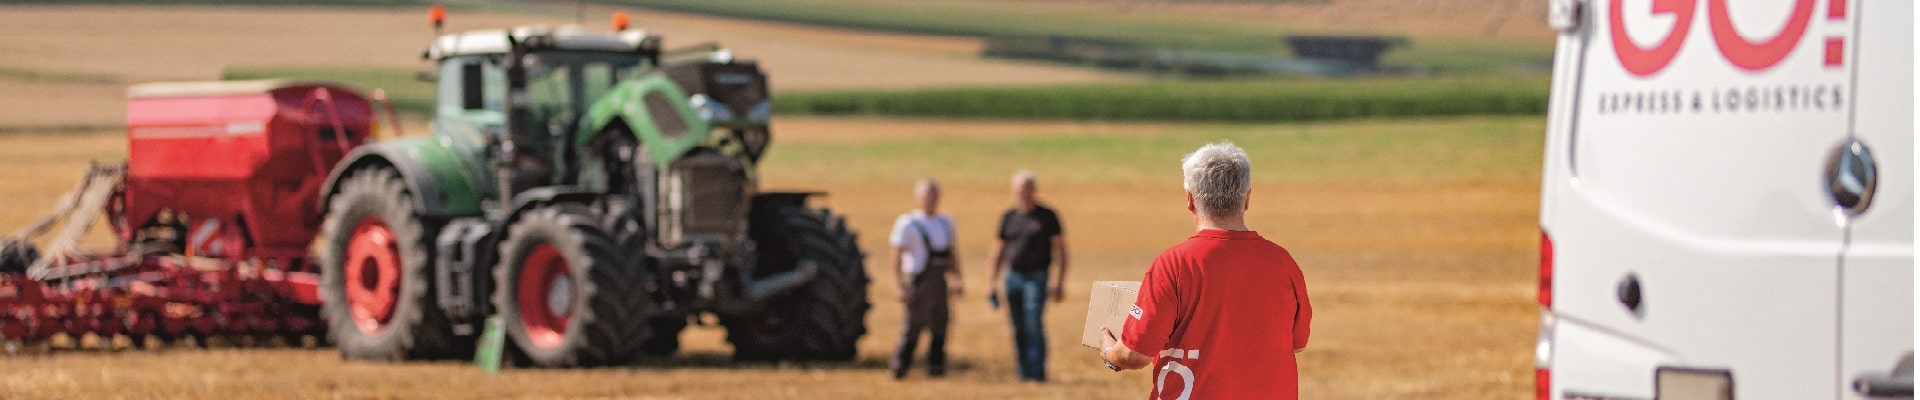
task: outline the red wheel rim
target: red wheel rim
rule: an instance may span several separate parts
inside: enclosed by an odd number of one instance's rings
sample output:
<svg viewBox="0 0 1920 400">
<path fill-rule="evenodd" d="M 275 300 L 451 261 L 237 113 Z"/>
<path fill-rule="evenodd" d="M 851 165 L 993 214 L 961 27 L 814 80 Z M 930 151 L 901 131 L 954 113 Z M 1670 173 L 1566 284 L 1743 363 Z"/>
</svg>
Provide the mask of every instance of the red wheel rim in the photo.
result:
<svg viewBox="0 0 1920 400">
<path fill-rule="evenodd" d="M 517 307 L 526 336 L 533 345 L 542 348 L 556 347 L 563 342 L 570 314 L 574 305 L 572 282 L 567 262 L 551 244 L 542 243 L 531 250 L 522 260 L 516 291 Z"/>
<path fill-rule="evenodd" d="M 362 333 L 373 334 L 380 332 L 389 320 L 396 305 L 401 278 L 401 261 L 397 244 L 390 228 L 378 217 L 370 217 L 360 222 L 347 244 L 347 256 L 343 270 L 348 306 L 353 322 Z"/>
</svg>

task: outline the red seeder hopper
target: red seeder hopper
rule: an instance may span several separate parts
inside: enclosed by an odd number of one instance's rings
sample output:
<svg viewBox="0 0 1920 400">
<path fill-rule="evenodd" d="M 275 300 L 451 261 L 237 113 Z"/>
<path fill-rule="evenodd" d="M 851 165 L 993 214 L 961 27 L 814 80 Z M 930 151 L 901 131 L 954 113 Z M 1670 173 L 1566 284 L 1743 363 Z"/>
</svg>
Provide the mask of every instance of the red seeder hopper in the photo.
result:
<svg viewBox="0 0 1920 400">
<path fill-rule="evenodd" d="M 369 100 L 353 90 L 334 84 L 276 81 L 147 83 L 128 89 L 128 158 L 124 165 L 94 165 L 80 185 L 43 220 L 0 241 L 0 333 L 8 351 L 63 335 L 76 345 L 89 333 L 110 347 L 116 337 L 128 337 L 136 348 L 146 346 L 150 337 L 165 342 L 191 337 L 196 345 L 211 337 L 224 337 L 242 344 L 279 336 L 298 346 L 306 335 L 324 342 L 326 325 L 318 319 L 317 272 L 308 250 L 323 217 L 317 194 L 335 162 L 366 140 L 375 119 Z M 113 251 L 92 251 L 77 244 L 102 215 L 113 229 L 117 245 Z"/>
</svg>

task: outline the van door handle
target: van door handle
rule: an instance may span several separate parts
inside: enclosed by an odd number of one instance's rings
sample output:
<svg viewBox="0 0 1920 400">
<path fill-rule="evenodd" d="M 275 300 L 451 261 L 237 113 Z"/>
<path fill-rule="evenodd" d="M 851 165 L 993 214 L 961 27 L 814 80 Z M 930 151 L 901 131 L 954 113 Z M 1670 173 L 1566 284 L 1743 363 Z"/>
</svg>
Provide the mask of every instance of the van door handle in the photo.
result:
<svg viewBox="0 0 1920 400">
<path fill-rule="evenodd" d="M 1914 396 L 1913 381 L 1913 354 L 1909 351 L 1893 369 L 1890 374 L 1874 373 L 1863 374 L 1855 378 L 1852 384 L 1854 390 L 1861 395 L 1871 397 L 1910 397 Z"/>
<path fill-rule="evenodd" d="M 1870 205 L 1877 187 L 1877 164 L 1867 146 L 1856 140 L 1850 139 L 1832 150 L 1829 156 L 1824 182 L 1836 207 L 1850 216 L 1862 214 Z"/>
</svg>

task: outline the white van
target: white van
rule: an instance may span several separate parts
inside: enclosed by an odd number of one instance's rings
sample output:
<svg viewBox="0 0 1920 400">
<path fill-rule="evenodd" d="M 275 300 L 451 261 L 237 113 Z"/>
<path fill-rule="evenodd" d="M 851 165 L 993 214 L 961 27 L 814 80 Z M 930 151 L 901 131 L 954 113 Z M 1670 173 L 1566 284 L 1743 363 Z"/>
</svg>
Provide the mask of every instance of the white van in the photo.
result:
<svg viewBox="0 0 1920 400">
<path fill-rule="evenodd" d="M 1552 0 L 1550 24 L 1559 29 L 1546 142 L 1541 205 L 1540 300 L 1544 308 L 1535 352 L 1538 399 L 1911 399 L 1914 343 L 1914 0 Z"/>
</svg>

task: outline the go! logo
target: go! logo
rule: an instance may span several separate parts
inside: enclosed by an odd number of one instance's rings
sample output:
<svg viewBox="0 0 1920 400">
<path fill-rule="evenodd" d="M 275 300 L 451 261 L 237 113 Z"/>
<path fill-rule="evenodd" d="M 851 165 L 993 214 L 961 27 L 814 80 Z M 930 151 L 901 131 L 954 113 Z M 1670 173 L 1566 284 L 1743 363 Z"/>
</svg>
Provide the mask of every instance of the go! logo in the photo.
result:
<svg viewBox="0 0 1920 400">
<path fill-rule="evenodd" d="M 1780 30 L 1761 40 L 1750 40 L 1738 33 L 1727 9 L 1728 0 L 1704 0 L 1710 32 L 1720 55 L 1732 65 L 1748 72 L 1759 72 L 1775 66 L 1800 43 L 1815 15 L 1817 0 L 1795 0 L 1786 22 Z M 1630 38 L 1625 25 L 1622 4 L 1625 0 L 1609 1 L 1608 22 L 1614 51 L 1622 66 L 1635 77 L 1647 77 L 1666 68 L 1678 53 L 1684 40 L 1690 33 L 1700 0 L 1652 0 L 1651 15 L 1671 15 L 1674 21 L 1661 40 L 1650 47 L 1642 47 Z M 1825 39 L 1824 65 L 1830 68 L 1842 66 L 1845 45 L 1842 37 L 1834 36 Z M 1848 0 L 1826 0 L 1825 18 L 1831 21 L 1845 21 Z"/>
</svg>

